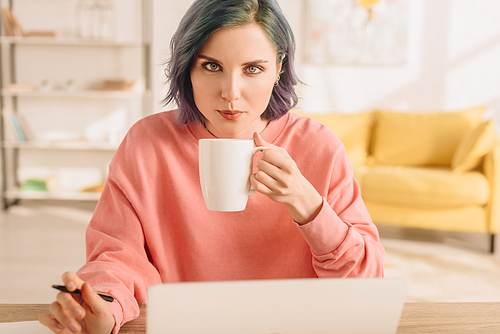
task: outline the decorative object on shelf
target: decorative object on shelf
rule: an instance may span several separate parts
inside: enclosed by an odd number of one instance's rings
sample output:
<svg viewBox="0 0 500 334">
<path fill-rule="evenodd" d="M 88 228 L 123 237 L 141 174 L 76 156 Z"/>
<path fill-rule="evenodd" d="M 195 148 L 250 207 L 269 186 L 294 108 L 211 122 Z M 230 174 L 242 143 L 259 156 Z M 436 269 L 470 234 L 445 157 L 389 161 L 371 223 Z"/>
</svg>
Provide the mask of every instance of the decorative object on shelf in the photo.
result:
<svg viewBox="0 0 500 334">
<path fill-rule="evenodd" d="M 76 89 L 76 85 L 74 80 L 72 79 L 67 79 L 64 84 L 63 89 L 67 91 L 75 91 Z"/>
<path fill-rule="evenodd" d="M 79 0 L 77 3 L 76 12 L 77 36 L 83 39 L 92 39 L 97 37 L 97 9 L 94 0 Z"/>
<path fill-rule="evenodd" d="M 304 58 L 307 63 L 321 65 L 402 65 L 406 60 L 408 24 L 409 0 L 306 0 L 306 11 L 304 23 L 305 37 Z"/>
<path fill-rule="evenodd" d="M 98 0 L 97 4 L 99 16 L 99 28 L 100 38 L 105 40 L 109 40 L 113 39 L 116 35 L 116 29 L 115 10 L 114 6 L 113 1 L 109 0 Z"/>
<path fill-rule="evenodd" d="M 14 93 L 21 92 L 32 92 L 37 90 L 38 88 L 37 86 L 28 84 L 11 83 L 10 85 L 9 83 L 8 89 L 9 91 Z"/>
<path fill-rule="evenodd" d="M 49 80 L 45 79 L 40 82 L 39 87 L 40 91 L 45 92 L 49 92 L 51 90 L 51 86 Z"/>
<path fill-rule="evenodd" d="M 62 35 L 61 31 L 55 30 L 31 30 L 33 31 L 29 31 L 24 35 L 27 37 L 61 37 Z"/>
<path fill-rule="evenodd" d="M 114 38 L 116 34 L 115 9 L 113 2 L 110 0 L 80 0 L 77 2 L 76 13 L 77 16 L 76 23 L 77 36 L 83 39 L 110 40 Z"/>
<path fill-rule="evenodd" d="M 107 79 L 94 88 L 95 90 L 106 91 L 133 91 L 133 90 L 135 86 L 135 81 L 133 80 L 119 79 Z"/>
<path fill-rule="evenodd" d="M 103 189 L 104 189 L 105 181 L 104 181 L 100 183 L 92 186 L 86 187 L 82 189 L 81 188 L 81 192 L 90 193 L 102 193 Z"/>
</svg>

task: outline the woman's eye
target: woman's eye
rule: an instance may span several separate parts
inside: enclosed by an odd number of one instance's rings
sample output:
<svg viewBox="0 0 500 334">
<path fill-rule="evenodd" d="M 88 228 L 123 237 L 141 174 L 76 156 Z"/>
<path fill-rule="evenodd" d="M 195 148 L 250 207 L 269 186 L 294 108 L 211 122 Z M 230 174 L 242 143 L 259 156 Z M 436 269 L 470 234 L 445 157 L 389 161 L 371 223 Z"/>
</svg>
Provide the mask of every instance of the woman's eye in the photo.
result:
<svg viewBox="0 0 500 334">
<path fill-rule="evenodd" d="M 247 71 L 251 74 L 257 74 L 261 72 L 262 70 L 262 69 L 256 66 L 251 66 L 247 68 Z"/>
<path fill-rule="evenodd" d="M 203 64 L 203 67 L 208 70 L 211 71 L 216 71 L 220 70 L 220 66 L 218 64 L 214 63 L 207 63 Z"/>
</svg>

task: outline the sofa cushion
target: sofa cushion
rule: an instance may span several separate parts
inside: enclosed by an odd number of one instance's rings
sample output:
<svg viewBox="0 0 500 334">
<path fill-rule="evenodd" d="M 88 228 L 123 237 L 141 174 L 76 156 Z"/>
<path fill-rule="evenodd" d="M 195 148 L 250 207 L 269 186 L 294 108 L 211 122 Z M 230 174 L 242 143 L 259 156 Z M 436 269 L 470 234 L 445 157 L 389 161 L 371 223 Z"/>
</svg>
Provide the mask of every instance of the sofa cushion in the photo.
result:
<svg viewBox="0 0 500 334">
<path fill-rule="evenodd" d="M 451 168 L 455 172 L 462 172 L 474 169 L 480 164 L 482 158 L 493 148 L 496 138 L 496 136 L 492 121 L 481 122 L 477 127 L 469 131 L 461 140 L 453 156 Z"/>
<path fill-rule="evenodd" d="M 450 166 L 452 158 L 460 140 L 466 132 L 480 123 L 486 107 L 479 107 L 456 112 L 433 112 L 419 113 L 384 111 L 378 111 L 376 115 L 372 148 L 372 163 L 390 165 L 419 166 Z"/>
<path fill-rule="evenodd" d="M 463 206 L 451 208 L 443 208 L 438 210 L 431 208 L 420 208 L 412 206 L 388 204 L 369 201 L 364 201 L 373 221 L 377 224 L 392 225 L 401 227 L 426 229 L 446 231 L 451 231 L 473 233 L 483 233 L 490 232 L 488 225 L 488 215 L 485 208 L 473 205 Z"/>
<path fill-rule="evenodd" d="M 407 205 L 424 208 L 451 207 L 466 205 L 486 205 L 490 197 L 490 187 L 488 181 L 484 175 L 476 171 L 459 174 L 451 172 L 448 168 L 428 168 L 393 166 L 372 166 L 369 171 L 364 173 L 360 176 L 361 194 L 364 200 L 399 205 Z"/>
<path fill-rule="evenodd" d="M 368 151 L 371 135 L 373 117 L 373 113 L 344 114 L 340 113 L 314 114 L 305 113 L 299 110 L 293 110 L 298 114 L 312 118 L 316 120 L 330 128 L 344 144 L 349 160 L 353 166 L 361 165 L 365 164 L 365 160 L 368 155 Z"/>
</svg>

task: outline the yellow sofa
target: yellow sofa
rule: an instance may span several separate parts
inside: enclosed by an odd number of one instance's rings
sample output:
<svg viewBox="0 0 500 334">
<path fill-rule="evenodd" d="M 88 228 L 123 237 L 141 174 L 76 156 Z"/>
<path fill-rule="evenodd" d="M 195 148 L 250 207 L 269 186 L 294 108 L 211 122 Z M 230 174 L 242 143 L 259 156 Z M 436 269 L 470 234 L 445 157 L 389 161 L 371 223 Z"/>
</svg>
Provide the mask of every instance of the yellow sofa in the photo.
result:
<svg viewBox="0 0 500 334">
<path fill-rule="evenodd" d="M 494 236 L 500 229 L 500 145 L 491 120 L 483 121 L 486 106 L 451 112 L 438 111 L 418 112 L 403 112 L 383 110 L 357 114 L 309 114 L 299 111 L 297 113 L 313 118 L 328 126 L 343 142 L 354 169 L 356 179 L 360 185 L 362 196 L 375 223 L 426 229 L 475 233 L 487 233 L 491 235 L 491 251 L 493 251 Z"/>
</svg>

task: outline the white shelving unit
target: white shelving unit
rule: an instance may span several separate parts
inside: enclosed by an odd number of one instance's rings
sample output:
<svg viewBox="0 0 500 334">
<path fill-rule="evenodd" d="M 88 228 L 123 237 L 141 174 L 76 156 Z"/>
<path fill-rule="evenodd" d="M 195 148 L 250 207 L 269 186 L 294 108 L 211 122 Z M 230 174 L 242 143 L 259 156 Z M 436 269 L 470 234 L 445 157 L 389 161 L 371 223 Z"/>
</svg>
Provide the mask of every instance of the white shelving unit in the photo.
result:
<svg viewBox="0 0 500 334">
<path fill-rule="evenodd" d="M 113 0 L 117 18 L 129 20 L 116 25 L 124 27 L 134 26 L 138 30 L 128 36 L 122 34 L 115 39 L 99 40 L 76 37 L 77 29 L 68 32 L 68 15 L 75 14 L 62 11 L 77 7 L 79 0 L 0 0 L 2 8 L 8 7 L 24 27 L 24 22 L 32 22 L 35 26 L 37 16 L 49 14 L 56 30 L 58 19 L 67 23 L 62 28 L 66 32 L 60 37 L 40 37 L 6 36 L 5 17 L 1 16 L 2 35 L 0 39 L 0 109 L 2 116 L 0 120 L 2 171 L 2 197 L 4 210 L 23 199 L 38 200 L 61 200 L 96 201 L 101 195 L 97 192 L 83 192 L 82 189 L 96 186 L 104 181 L 107 175 L 107 167 L 121 139 L 133 123 L 150 112 L 152 104 L 150 65 L 151 7 L 150 0 Z M 95 86 L 109 79 L 125 79 L 136 83 L 132 90 L 99 90 Z M 53 180 L 55 185 L 47 191 L 27 191 L 22 186 L 25 181 L 45 178 Z M 11 127 L 9 115 L 13 115 L 24 126 L 26 140 L 22 140 Z M 30 7 L 43 3 L 47 5 L 47 13 L 30 13 Z M 47 28 L 34 26 L 29 28 L 43 30 Z M 49 10 L 59 6 L 61 11 Z M 65 81 L 72 84 L 64 86 Z M 130 15 L 126 18 L 127 9 Z"/>
</svg>

